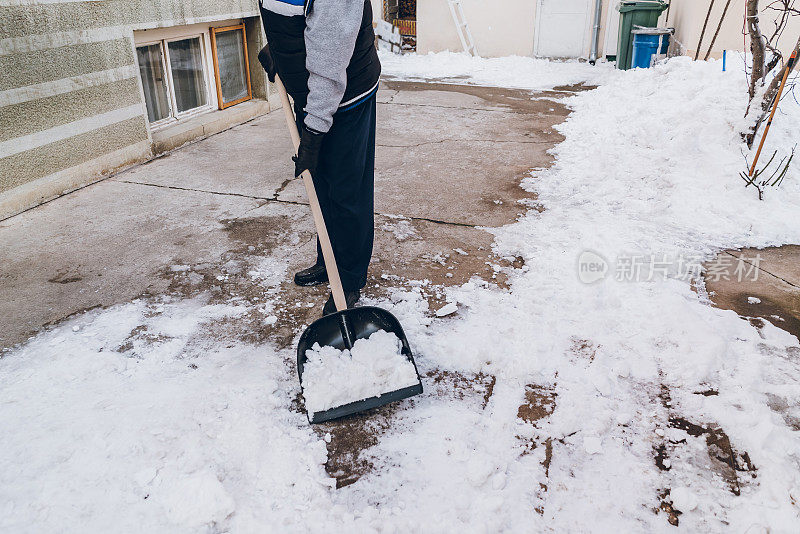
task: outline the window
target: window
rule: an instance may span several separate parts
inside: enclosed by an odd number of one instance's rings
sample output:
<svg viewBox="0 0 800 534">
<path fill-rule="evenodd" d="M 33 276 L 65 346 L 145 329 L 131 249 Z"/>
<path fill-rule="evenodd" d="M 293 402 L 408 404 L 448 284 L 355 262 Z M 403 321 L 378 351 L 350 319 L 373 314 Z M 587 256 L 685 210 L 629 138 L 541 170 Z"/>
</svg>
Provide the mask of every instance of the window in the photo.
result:
<svg viewBox="0 0 800 534">
<path fill-rule="evenodd" d="M 247 53 L 244 24 L 218 28 L 211 28 L 212 52 L 214 62 L 217 94 L 220 110 L 230 106 L 252 98 Z"/>
<path fill-rule="evenodd" d="M 203 35 L 172 39 L 166 39 L 153 43 L 138 45 L 136 49 L 149 123 L 156 127 L 203 110 L 211 109 L 214 102 L 210 102 L 208 71 L 206 65 Z"/>
<path fill-rule="evenodd" d="M 207 99 L 205 75 L 203 65 L 201 45 L 199 36 L 194 38 L 177 40 L 168 42 L 167 47 L 169 51 L 169 62 L 175 100 L 175 107 L 178 114 L 207 105 Z"/>
<path fill-rule="evenodd" d="M 145 98 L 148 117 L 149 122 L 155 122 L 167 118 L 170 113 L 170 105 L 167 93 L 167 88 L 163 65 L 163 56 L 161 44 L 151 44 L 153 45 L 141 46 L 136 49 Z"/>
<path fill-rule="evenodd" d="M 179 120 L 218 108 L 223 109 L 252 98 L 245 27 L 243 19 L 229 19 L 206 23 L 139 30 L 134 31 L 134 40 L 150 128 L 157 129 Z"/>
</svg>

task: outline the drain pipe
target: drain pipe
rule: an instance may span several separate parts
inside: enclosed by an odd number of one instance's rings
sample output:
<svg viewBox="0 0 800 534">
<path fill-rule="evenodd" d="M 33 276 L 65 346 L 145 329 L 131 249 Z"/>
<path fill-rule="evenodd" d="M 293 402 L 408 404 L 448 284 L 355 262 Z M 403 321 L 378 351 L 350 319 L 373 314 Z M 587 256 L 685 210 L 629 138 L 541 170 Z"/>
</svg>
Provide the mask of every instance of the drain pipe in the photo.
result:
<svg viewBox="0 0 800 534">
<path fill-rule="evenodd" d="M 596 0 L 595 7 L 595 13 L 590 55 L 589 62 L 591 65 L 595 65 L 598 53 L 600 22 L 602 14 L 602 4 L 603 0 Z"/>
</svg>

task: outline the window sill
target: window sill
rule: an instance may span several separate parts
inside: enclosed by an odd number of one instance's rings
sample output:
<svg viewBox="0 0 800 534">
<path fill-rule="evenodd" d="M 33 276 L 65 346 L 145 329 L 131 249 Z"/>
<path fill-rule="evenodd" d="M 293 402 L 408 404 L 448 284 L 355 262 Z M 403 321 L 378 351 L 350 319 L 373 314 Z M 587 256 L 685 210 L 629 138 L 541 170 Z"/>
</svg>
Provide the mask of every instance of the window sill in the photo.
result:
<svg viewBox="0 0 800 534">
<path fill-rule="evenodd" d="M 230 107 L 224 110 L 219 110 L 208 112 L 164 126 L 152 132 L 152 148 L 155 156 L 169 151 L 188 143 L 220 132 L 269 112 L 269 103 L 264 100 L 253 99 Z"/>
</svg>

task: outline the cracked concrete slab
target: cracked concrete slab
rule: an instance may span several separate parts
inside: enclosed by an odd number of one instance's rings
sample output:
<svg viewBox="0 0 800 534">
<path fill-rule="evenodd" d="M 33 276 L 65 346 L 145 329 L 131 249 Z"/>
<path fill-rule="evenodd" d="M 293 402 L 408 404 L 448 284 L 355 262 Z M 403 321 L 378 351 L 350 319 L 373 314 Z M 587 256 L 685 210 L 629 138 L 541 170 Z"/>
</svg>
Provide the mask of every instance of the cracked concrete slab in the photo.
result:
<svg viewBox="0 0 800 534">
<path fill-rule="evenodd" d="M 300 288 L 292 283 L 291 274 L 315 259 L 315 234 L 301 182 L 292 178 L 291 150 L 281 110 L 181 149 L 0 223 L 0 257 L 12 259 L 0 275 L 0 309 L 0 349 L 18 343 L 43 326 L 88 308 L 123 303 L 141 295 L 176 298 L 206 297 L 212 302 L 249 303 L 245 315 L 213 328 L 214 340 L 234 339 L 289 348 L 300 331 L 318 317 L 328 287 Z M 519 187 L 519 180 L 533 168 L 549 166 L 553 159 L 546 151 L 563 139 L 553 128 L 569 111 L 556 99 L 570 92 L 553 92 L 545 97 L 525 91 L 454 85 L 388 82 L 379 93 L 376 168 L 376 242 L 365 296 L 384 296 L 394 287 L 416 286 L 427 300 L 430 313 L 445 302 L 444 288 L 479 277 L 503 289 L 506 269 L 522 267 L 522 258 L 496 258 L 491 253 L 492 235 L 478 226 L 500 226 L 514 221 L 536 198 Z M 339 487 L 353 482 L 372 468 L 367 450 L 401 409 L 394 406 L 324 427 L 331 433 L 327 469 Z M 454 376 L 438 371 L 426 378 L 434 382 L 429 395 L 455 395 L 485 408 L 493 392 L 494 376 Z M 293 410 L 302 411 L 302 399 L 295 399 Z M 554 452 L 547 441 L 547 463 Z"/>
<path fill-rule="evenodd" d="M 168 289 L 174 278 L 163 274 L 174 264 L 223 265 L 230 254 L 247 254 L 247 248 L 287 256 L 285 294 L 286 307 L 324 300 L 326 289 L 302 290 L 291 285 L 289 274 L 313 258 L 313 230 L 300 180 L 292 180 L 291 150 L 282 113 L 277 111 L 180 149 L 1 223 L 0 256 L 10 259 L 0 278 L 0 289 L 6 297 L 0 303 L 0 346 L 11 346 L 47 324 L 88 308 L 125 302 L 142 294 L 157 294 Z M 534 100 L 528 91 L 391 82 L 378 95 L 382 102 L 398 99 L 406 104 L 380 103 L 376 179 L 377 202 L 375 263 L 371 269 L 371 285 L 390 285 L 402 280 L 429 279 L 434 286 L 462 283 L 475 274 L 503 285 L 490 264 L 501 260 L 490 258 L 491 235 L 468 225 L 498 226 L 512 221 L 525 209 L 516 202 L 530 196 L 518 187 L 519 179 L 533 167 L 549 165 L 551 158 L 544 151 L 561 139 L 551 128 L 565 117 L 567 109 L 553 100 Z M 288 250 L 262 244 L 274 232 L 291 234 L 294 243 Z M 230 231 L 231 221 L 245 221 L 240 226 L 252 229 L 245 246 Z M 302 314 L 296 310 L 286 316 L 301 323 L 318 313 L 316 307 Z M 547 116 L 539 119 L 533 111 L 540 110 Z M 293 333 L 287 329 L 281 335 L 286 340 Z"/>
<path fill-rule="evenodd" d="M 379 151 L 376 179 L 376 204 L 378 211 L 473 225 L 498 226 L 510 222 L 523 210 L 517 201 L 531 196 L 518 187 L 519 180 L 535 166 L 547 166 L 553 160 L 546 150 L 564 139 L 552 129 L 554 125 L 562 122 L 567 111 L 563 104 L 552 102 L 546 105 L 559 109 L 541 120 L 530 116 L 527 102 L 533 102 L 532 93 L 491 88 L 435 84 L 427 88 L 423 83 L 391 82 L 386 85 L 399 91 L 391 104 L 379 106 Z M 405 100 L 415 105 L 399 105 L 394 102 Z M 412 189 L 405 186 L 410 180 L 416 185 Z M 463 105 L 467 108 L 457 112 L 453 109 Z M 492 168 L 485 165 L 490 160 L 494 162 Z M 420 115 L 425 117 L 421 128 Z"/>
<path fill-rule="evenodd" d="M 0 347 L 9 346 L 24 339 L 46 325 L 88 308 L 125 302 L 147 292 L 156 294 L 165 290 L 168 284 L 153 274 L 160 268 L 185 262 L 216 261 L 227 248 L 227 240 L 220 232 L 219 220 L 238 217 L 259 205 L 252 199 L 133 185 L 106 180 L 4 221 L 0 227 L 0 256 L 4 259 L 0 276 Z"/>
<path fill-rule="evenodd" d="M 290 157 L 293 152 L 282 111 L 267 114 L 219 134 L 211 136 L 199 142 L 191 143 L 143 165 L 135 167 L 112 178 L 112 180 L 164 186 L 264 198 L 274 198 L 287 177 L 292 177 L 293 167 Z"/>
<path fill-rule="evenodd" d="M 457 100 L 460 94 L 452 91 L 426 91 L 421 93 L 428 104 L 421 103 L 411 106 L 393 104 L 378 104 L 378 144 L 386 146 L 410 146 L 441 142 L 446 140 L 461 141 L 485 141 L 535 144 L 537 141 L 543 144 L 557 142 L 564 139 L 551 128 L 563 120 L 563 115 L 555 113 L 546 121 L 539 121 L 525 113 L 519 113 L 511 109 L 494 109 L 490 110 L 470 108 L 444 107 L 433 102 Z M 552 103 L 560 109 L 564 109 L 562 104 Z M 431 94 L 439 95 L 435 100 Z M 454 109 L 462 110 L 456 113 Z"/>
<path fill-rule="evenodd" d="M 706 276 L 705 285 L 712 301 L 718 307 L 732 310 L 743 317 L 749 318 L 757 327 L 762 319 L 800 338 L 800 245 L 786 245 L 761 249 L 746 249 L 723 251 L 712 261 L 705 264 L 706 272 L 723 273 L 725 275 Z M 746 262 L 748 271 L 744 277 L 734 273 L 740 257 Z"/>
<path fill-rule="evenodd" d="M 534 167 L 550 165 L 552 158 L 546 151 L 564 138 L 553 129 L 568 113 L 567 107 L 555 100 L 534 100 L 534 94 L 527 91 L 441 84 L 424 84 L 413 82 L 386 82 L 379 98 L 383 103 L 378 105 L 378 121 L 376 167 L 376 212 L 477 226 L 498 226 L 512 221 L 523 209 L 518 203 L 521 199 L 532 197 L 518 186 L 519 181 Z M 306 198 L 301 181 L 293 180 L 277 198 L 285 201 L 302 202 Z"/>
<path fill-rule="evenodd" d="M 382 160 L 382 171 L 376 180 L 376 207 L 380 212 L 435 219 L 469 225 L 498 226 L 513 220 L 523 209 L 518 203 L 521 199 L 532 197 L 519 188 L 518 183 L 530 169 L 529 162 L 549 159 L 544 147 L 532 150 L 525 145 L 495 144 L 486 142 L 447 143 L 407 148 L 384 148 Z M 487 151 L 491 151 L 495 168 L 481 172 L 477 169 L 485 169 Z M 420 187 L 409 188 L 403 183 L 412 175 Z"/>
<path fill-rule="evenodd" d="M 773 247 L 761 249 L 747 248 L 740 251 L 729 251 L 728 253 L 737 258 L 741 255 L 747 258 L 759 258 L 758 266 L 762 271 L 767 272 L 787 283 L 795 287 L 800 288 L 800 245 L 786 245 L 778 247 Z"/>
<path fill-rule="evenodd" d="M 435 107 L 471 109 L 490 111 L 510 111 L 531 116 L 550 116 L 557 115 L 565 118 L 569 112 L 567 108 L 558 102 L 559 99 L 582 90 L 592 89 L 594 87 L 580 84 L 562 87 L 560 91 L 549 91 L 536 93 L 515 89 L 445 83 L 393 81 L 389 80 L 381 84 L 387 94 L 382 95 L 384 102 L 400 105 L 430 105 Z M 445 100 L 441 97 L 441 93 L 450 93 Z"/>
</svg>

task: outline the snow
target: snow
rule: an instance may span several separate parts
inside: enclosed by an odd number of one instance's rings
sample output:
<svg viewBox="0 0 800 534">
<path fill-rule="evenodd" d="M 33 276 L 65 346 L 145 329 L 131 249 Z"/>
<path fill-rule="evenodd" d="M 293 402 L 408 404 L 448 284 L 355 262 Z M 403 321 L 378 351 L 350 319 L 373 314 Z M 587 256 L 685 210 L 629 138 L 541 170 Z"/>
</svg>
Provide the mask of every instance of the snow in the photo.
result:
<svg viewBox="0 0 800 534">
<path fill-rule="evenodd" d="M 761 299 L 757 297 L 748 296 L 747 300 L 749 304 L 757 304 L 761 303 Z"/>
<path fill-rule="evenodd" d="M 689 512 L 697 508 L 698 502 L 697 496 L 687 487 L 679 486 L 681 487 L 675 487 L 671 489 L 670 496 L 672 502 L 673 508 L 685 513 Z"/>
<path fill-rule="evenodd" d="M 584 438 L 584 447 L 585 451 L 589 454 L 595 454 L 599 453 L 603 450 L 601 438 L 594 436 L 588 436 Z"/>
<path fill-rule="evenodd" d="M 652 69 L 617 72 L 606 66 L 516 58 L 483 59 L 443 53 L 429 56 L 382 56 L 385 73 L 401 78 L 427 77 L 535 89 L 582 81 L 600 86 L 565 100 L 573 112 L 558 129 L 566 140 L 553 149 L 554 166 L 532 172 L 522 185 L 544 206 L 493 232 L 497 256 L 522 256 L 526 268 L 509 270 L 507 291 L 477 278 L 447 290 L 447 301 L 458 305 L 458 318 L 438 319 L 421 292 L 424 282 L 395 288 L 387 299 L 374 302 L 395 314 L 406 329 L 423 375 L 446 378 L 425 380 L 427 392 L 373 423 L 382 429 L 359 458 L 373 467 L 355 483 L 337 490 L 325 470 L 330 428 L 318 432 L 292 404 L 300 392 L 290 348 L 212 337 L 217 325 L 257 308 L 271 319 L 277 285 L 285 279 L 286 261 L 271 261 L 249 273 L 266 287 L 265 302 L 213 304 L 201 300 L 141 300 L 75 315 L 0 357 L 0 532 L 81 532 L 446 531 L 664 532 L 674 530 L 659 507 L 665 499 L 681 512 L 679 529 L 691 532 L 796 531 L 800 509 L 800 434 L 775 406 L 800 406 L 800 342 L 767 322 L 758 329 L 734 313 L 709 306 L 701 280 L 681 276 L 679 260 L 703 261 L 724 248 L 800 243 L 800 159 L 796 159 L 780 188 L 767 190 L 764 202 L 738 178 L 747 153 L 738 136 L 746 103 L 744 77 L 733 64 L 724 74 L 719 63 L 676 58 Z M 673 417 L 724 430 L 736 452 L 746 452 L 756 472 L 735 471 L 741 492 L 735 495 L 709 455 L 706 437 L 668 426 Z M 791 98 L 783 100 L 764 153 L 788 152 L 800 136 L 800 109 Z M 667 258 L 666 275 L 618 280 L 618 268 L 632 258 Z M 518 417 L 529 384 L 552 400 L 552 410 L 531 424 Z M 582 282 L 578 260 L 588 250 L 608 266 L 591 284 Z M 447 377 L 493 377 L 491 394 L 457 389 Z M 665 471 L 654 463 L 654 449 L 666 446 Z"/>
<path fill-rule="evenodd" d="M 601 61 L 593 68 L 578 60 L 558 61 L 517 56 L 494 58 L 473 57 L 462 53 L 444 52 L 426 54 L 407 54 L 401 55 L 384 52 L 379 52 L 383 74 L 397 79 L 446 81 L 451 78 L 454 83 L 470 83 L 481 85 L 538 90 L 544 90 L 559 86 L 582 83 L 595 84 L 602 83 L 617 73 L 612 64 Z"/>
<path fill-rule="evenodd" d="M 436 310 L 435 315 L 438 317 L 442 317 L 453 314 L 457 311 L 458 307 L 456 303 L 449 303 Z"/>
<path fill-rule="evenodd" d="M 387 215 L 390 220 L 380 226 L 382 230 L 392 233 L 398 241 L 403 241 L 409 238 L 417 235 L 416 231 L 413 226 L 410 219 L 396 215 Z"/>
<path fill-rule="evenodd" d="M 235 503 L 213 471 L 205 469 L 178 480 L 164 488 L 160 488 L 164 507 L 167 517 L 172 523 L 193 528 L 200 528 L 208 524 L 226 519 L 235 511 Z"/>
<path fill-rule="evenodd" d="M 303 368 L 302 383 L 306 408 L 309 414 L 326 410 L 414 385 L 419 382 L 414 366 L 401 351 L 402 344 L 395 334 L 380 330 L 373 333 L 367 338 L 356 340 L 351 350 L 339 350 L 333 347 L 314 344 L 312 348 L 306 351 L 307 360 Z"/>
<path fill-rule="evenodd" d="M 728 524 L 745 531 L 752 524 L 766 525 L 776 531 L 792 531 L 800 511 L 788 495 L 800 483 L 800 437 L 769 405 L 769 395 L 778 395 L 788 406 L 800 404 L 798 339 L 768 324 L 758 330 L 731 312 L 709 307 L 699 279 L 680 277 L 680 261 L 702 262 L 724 248 L 800 243 L 800 162 L 795 160 L 781 188 L 768 190 L 763 203 L 737 176 L 747 166 L 739 134 L 746 105 L 744 77 L 735 65 L 723 73 L 719 63 L 677 58 L 651 69 L 625 72 L 600 71 L 583 78 L 601 87 L 565 100 L 574 112 L 557 128 L 567 139 L 552 151 L 557 162 L 549 169 L 534 171 L 523 184 L 546 208 L 543 212 L 531 211 L 516 223 L 496 230 L 494 250 L 500 256 L 523 256 L 527 270 L 510 271 L 510 295 L 471 284 L 449 290 L 448 297 L 460 303 L 458 322 L 406 331 L 420 354 L 434 357 L 437 367 L 493 375 L 498 379 L 485 417 L 476 417 L 496 441 L 519 435 L 520 383 L 549 384 L 557 395 L 555 411 L 527 435 L 564 440 L 556 447 L 545 479 L 523 456 L 508 463 L 509 488 L 537 479 L 548 485 L 548 491 L 517 501 L 519 507 L 539 500 L 545 512 L 527 520 L 553 530 L 666 530 L 667 521 L 650 510 L 659 508 L 658 488 L 691 487 L 699 502 L 691 515 L 680 516 L 687 530 L 728 531 Z M 399 59 L 385 68 L 400 78 L 462 76 L 475 83 L 537 88 L 538 84 L 575 82 L 561 76 L 577 66 L 560 64 L 537 78 L 535 61 L 518 70 L 508 67 L 521 59 L 475 60 L 462 57 L 441 68 L 445 55 Z M 735 498 L 719 480 L 719 475 L 706 467 L 706 438 L 685 435 L 686 445 L 670 446 L 669 471 L 660 471 L 652 458 L 657 443 L 681 442 L 653 431 L 674 416 L 723 428 L 737 451 L 746 451 L 758 471 L 756 479 L 738 474 L 747 490 Z M 764 152 L 789 152 L 800 136 L 800 109 L 791 98 L 783 103 Z M 637 282 L 617 280 L 621 260 L 633 257 L 669 260 L 666 276 L 648 278 L 646 270 Z M 609 268 L 590 284 L 583 282 L 576 264 L 583 251 L 594 251 Z M 506 493 L 505 520 L 494 529 L 521 527 L 524 516 L 513 503 L 521 496 L 512 490 Z M 444 435 L 475 447 L 475 453 L 502 461 L 508 458 L 493 445 L 471 442 L 462 432 Z M 430 465 L 426 455 L 411 455 L 404 463 L 404 482 L 428 478 L 416 465 Z M 395 440 L 433 414 L 408 415 L 409 425 L 394 431 Z M 577 339 L 593 347 L 593 359 L 582 360 L 573 349 Z M 669 405 L 657 402 L 663 388 L 669 388 Z M 719 395 L 697 395 L 708 388 Z M 404 324 L 412 315 L 398 315 Z"/>
<path fill-rule="evenodd" d="M 275 351 L 270 346 L 224 345 L 206 350 L 206 331 L 213 322 L 238 317 L 245 311 L 243 307 L 207 304 L 198 300 L 149 302 L 141 300 L 82 315 L 43 333 L 0 360 L 0 503 L 0 532 L 51 532 L 76 529 L 87 532 L 194 532 L 225 524 L 235 527 L 254 522 L 251 510 L 256 510 L 263 522 L 268 511 L 255 507 L 266 491 L 273 495 L 289 491 L 293 483 L 309 475 L 318 480 L 326 450 L 309 434 L 297 430 L 306 421 L 300 414 L 288 415 L 285 393 L 295 379 L 262 355 Z M 79 333 L 70 327 L 81 325 Z"/>
</svg>

